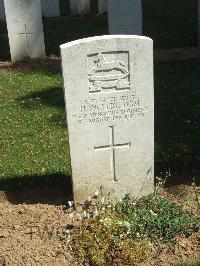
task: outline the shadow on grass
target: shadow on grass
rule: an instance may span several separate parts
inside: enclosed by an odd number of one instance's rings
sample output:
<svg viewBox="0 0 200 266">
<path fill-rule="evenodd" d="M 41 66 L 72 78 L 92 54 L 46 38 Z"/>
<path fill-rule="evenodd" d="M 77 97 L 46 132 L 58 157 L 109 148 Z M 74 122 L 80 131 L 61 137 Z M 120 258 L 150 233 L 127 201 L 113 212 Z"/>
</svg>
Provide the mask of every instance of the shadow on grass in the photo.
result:
<svg viewBox="0 0 200 266">
<path fill-rule="evenodd" d="M 0 69 L 5 70 L 14 70 L 19 71 L 25 73 L 38 72 L 46 74 L 48 73 L 51 74 L 60 74 L 61 72 L 61 62 L 60 58 L 56 57 L 48 57 L 44 60 L 45 59 L 31 59 L 27 57 L 23 60 L 18 62 L 8 62 L 1 64 L 0 65 Z"/>
<path fill-rule="evenodd" d="M 67 176 L 62 173 L 56 173 L 51 175 L 37 176 L 23 176 L 8 178 L 0 179 L 0 191 L 4 191 L 7 200 L 13 204 L 24 204 L 22 203 L 30 204 L 34 204 L 41 203 L 39 204 L 59 205 L 67 203 L 67 201 L 73 199 L 72 184 L 71 176 Z"/>
<path fill-rule="evenodd" d="M 63 88 L 61 87 L 53 87 L 55 88 L 51 88 L 41 91 L 39 91 L 27 94 L 26 95 L 25 97 L 18 98 L 19 102 L 23 105 L 24 108 L 37 108 L 38 105 L 42 103 L 43 104 L 52 107 L 60 108 L 64 110 L 64 105 L 65 107 L 64 100 L 64 95 Z"/>
<path fill-rule="evenodd" d="M 155 145 L 155 172 L 156 176 L 161 176 L 170 175 L 167 180 L 166 186 L 172 186 L 180 184 L 191 184 L 196 177 L 196 184 L 200 184 L 200 141 L 199 143 L 200 129 L 199 121 L 200 113 L 200 107 L 199 103 L 200 95 L 200 78 L 199 74 L 200 68 L 199 60 L 182 60 L 176 61 L 155 62 Z M 61 87 L 47 89 L 41 92 L 36 92 L 28 94 L 24 97 L 19 99 L 23 104 L 25 108 L 37 108 L 38 104 L 37 98 L 39 98 L 41 103 L 48 106 L 52 106 L 63 110 L 63 117 L 52 117 L 53 122 L 62 120 L 65 128 L 64 102 L 63 91 Z"/>
<path fill-rule="evenodd" d="M 200 157 L 199 153 L 200 149 L 200 144 L 199 140 L 200 132 L 200 126 L 199 122 L 200 112 L 200 107 L 199 103 L 200 95 L 200 78 L 199 74 L 200 68 L 200 64 L 199 60 L 184 60 L 180 61 L 166 62 L 155 63 L 155 67 L 155 138 L 156 142 L 155 151 L 155 159 L 156 176 L 165 175 L 166 172 L 171 173 L 171 177 L 168 178 L 167 186 L 172 186 L 178 184 L 188 184 L 193 182 L 194 176 L 196 179 L 196 183 L 200 184 Z"/>
<path fill-rule="evenodd" d="M 30 93 L 25 96 L 26 97 L 21 97 L 16 100 L 18 100 L 21 107 L 21 108 L 32 109 L 36 109 L 41 108 L 41 104 L 50 107 L 54 107 L 58 109 L 59 109 L 59 114 L 57 114 L 53 113 L 51 117 L 47 117 L 48 121 L 58 126 L 66 129 L 67 130 L 66 116 L 65 111 L 64 94 L 63 89 L 62 87 L 54 87 L 56 88 L 51 88 L 41 91 Z"/>
</svg>

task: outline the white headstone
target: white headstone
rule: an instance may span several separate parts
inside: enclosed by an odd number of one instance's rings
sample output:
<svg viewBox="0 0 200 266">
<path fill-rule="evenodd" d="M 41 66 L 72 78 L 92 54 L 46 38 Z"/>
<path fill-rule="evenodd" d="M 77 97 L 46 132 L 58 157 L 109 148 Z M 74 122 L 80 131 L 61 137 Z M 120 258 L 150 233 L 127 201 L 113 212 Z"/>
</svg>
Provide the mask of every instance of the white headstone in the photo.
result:
<svg viewBox="0 0 200 266">
<path fill-rule="evenodd" d="M 140 0 L 108 0 L 108 17 L 109 33 L 112 34 L 129 34 L 142 35 L 142 1 Z"/>
<path fill-rule="evenodd" d="M 102 36 L 84 39 L 61 45 L 61 49 L 65 97 L 68 127 L 71 159 L 74 197 L 76 202 L 84 201 L 88 196 L 92 196 L 96 191 L 102 189 L 103 193 L 111 193 L 111 197 L 119 199 L 130 193 L 136 197 L 148 194 L 153 191 L 154 161 L 154 121 L 153 70 L 153 41 L 146 37 L 122 35 Z"/>
<path fill-rule="evenodd" d="M 59 1 L 60 0 L 41 0 L 42 11 L 42 15 L 46 17 L 53 17 L 60 16 Z"/>
<path fill-rule="evenodd" d="M 99 14 L 103 14 L 103 13 L 107 12 L 107 0 L 98 0 L 98 12 Z"/>
<path fill-rule="evenodd" d="M 43 30 L 40 0 L 4 0 L 6 16 L 8 32 L 11 57 L 11 61 L 17 61 L 22 59 L 27 56 L 31 58 L 45 58 L 45 50 Z"/>
<path fill-rule="evenodd" d="M 71 15 L 75 16 L 78 15 L 85 15 L 89 13 L 90 13 L 90 0 L 70 0 L 70 5 Z"/>
<path fill-rule="evenodd" d="M 5 11 L 4 4 L 4 0 L 0 0 L 0 20 L 5 20 Z"/>
</svg>

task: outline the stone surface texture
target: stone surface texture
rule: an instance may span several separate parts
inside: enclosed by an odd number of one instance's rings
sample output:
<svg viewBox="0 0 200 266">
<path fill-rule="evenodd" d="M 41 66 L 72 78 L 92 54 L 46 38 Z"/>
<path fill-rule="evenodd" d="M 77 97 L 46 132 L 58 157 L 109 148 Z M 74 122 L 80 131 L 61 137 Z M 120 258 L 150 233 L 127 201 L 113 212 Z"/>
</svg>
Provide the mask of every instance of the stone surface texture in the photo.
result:
<svg viewBox="0 0 200 266">
<path fill-rule="evenodd" d="M 142 35 L 142 1 L 140 0 L 108 0 L 108 17 L 109 33 L 112 34 L 127 34 Z"/>
<path fill-rule="evenodd" d="M 111 199 L 120 199 L 130 192 L 135 198 L 153 192 L 154 174 L 154 106 L 153 83 L 153 41 L 146 37 L 127 35 L 114 35 L 88 38 L 61 45 L 61 49 L 64 84 L 65 98 L 71 157 L 74 198 L 75 202 L 82 202 L 97 191 L 101 190 L 105 194 L 111 193 Z"/>
<path fill-rule="evenodd" d="M 43 16 L 48 17 L 53 17 L 60 16 L 59 1 L 60 0 L 41 0 L 42 14 Z"/>
<path fill-rule="evenodd" d="M 103 13 L 107 12 L 107 0 L 98 0 L 98 12 L 99 14 L 103 14 Z"/>
<path fill-rule="evenodd" d="M 45 58 L 45 50 L 43 30 L 40 0 L 4 0 L 5 8 L 9 41 L 11 56 L 11 61 L 17 61 L 22 59 L 27 56 L 31 58 Z"/>
<path fill-rule="evenodd" d="M 5 11 L 4 4 L 4 0 L 0 0 L 0 20 L 5 20 Z"/>
<path fill-rule="evenodd" d="M 71 15 L 75 16 L 78 15 L 85 15 L 89 13 L 90 13 L 90 0 L 70 0 L 70 5 Z"/>
</svg>

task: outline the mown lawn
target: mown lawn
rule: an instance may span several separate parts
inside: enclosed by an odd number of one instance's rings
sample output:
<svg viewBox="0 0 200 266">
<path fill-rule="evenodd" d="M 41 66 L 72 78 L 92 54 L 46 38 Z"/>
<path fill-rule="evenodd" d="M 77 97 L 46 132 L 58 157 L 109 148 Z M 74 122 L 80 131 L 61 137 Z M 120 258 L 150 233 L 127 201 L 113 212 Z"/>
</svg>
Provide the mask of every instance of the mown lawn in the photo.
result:
<svg viewBox="0 0 200 266">
<path fill-rule="evenodd" d="M 151 37 L 154 41 L 154 46 L 157 48 L 169 48 L 193 46 L 197 46 L 197 4 L 198 0 L 143 0 L 143 29 L 144 35 Z M 53 54 L 59 55 L 59 45 L 69 41 L 85 37 L 106 34 L 108 33 L 107 16 L 99 16 L 95 13 L 97 10 L 97 0 L 92 1 L 92 10 L 91 15 L 83 17 L 76 17 L 72 19 L 68 16 L 69 12 L 69 1 L 61 0 L 60 3 L 62 17 L 56 19 L 52 18 L 43 20 L 46 49 L 48 55 Z M 0 21 L 0 59 L 8 59 L 10 58 L 8 41 L 6 23 Z"/>
<path fill-rule="evenodd" d="M 62 83 L 62 76 L 59 67 L 59 61 L 55 60 L 50 63 L 24 63 L 11 68 L 2 67 L 0 74 L 0 103 L 1 111 L 0 122 L 1 126 L 0 141 L 0 189 L 4 189 L 7 185 L 9 180 L 18 180 L 13 185 L 23 182 L 37 182 L 37 178 L 30 178 L 32 177 L 43 176 L 42 183 L 46 182 L 46 178 L 54 180 L 56 175 L 56 177 L 65 178 L 70 175 L 70 169 L 69 148 L 67 138 L 67 128 L 65 122 L 65 116 Z M 155 137 L 156 175 L 164 174 L 170 170 L 172 175 L 176 175 L 176 182 L 182 182 L 186 176 L 186 181 L 192 181 L 191 178 L 198 175 L 200 170 L 200 158 L 199 154 L 200 146 L 199 138 L 200 134 L 200 127 L 199 123 L 200 111 L 200 106 L 199 102 L 200 96 L 200 65 L 198 60 L 187 60 L 183 61 L 159 62 L 155 63 Z"/>
<path fill-rule="evenodd" d="M 31 65 L 26 65 L 24 69 L 20 68 L 5 70 L 1 70 L 0 77 L 0 101 L 1 111 L 0 122 L 1 126 L 0 141 L 0 178 L 6 179 L 12 177 L 18 178 L 22 177 L 26 179 L 32 176 L 49 176 L 69 175 L 70 173 L 67 133 L 64 116 L 64 107 L 62 85 L 62 78 L 60 73 L 55 73 L 43 70 L 40 66 L 33 70 Z"/>
</svg>

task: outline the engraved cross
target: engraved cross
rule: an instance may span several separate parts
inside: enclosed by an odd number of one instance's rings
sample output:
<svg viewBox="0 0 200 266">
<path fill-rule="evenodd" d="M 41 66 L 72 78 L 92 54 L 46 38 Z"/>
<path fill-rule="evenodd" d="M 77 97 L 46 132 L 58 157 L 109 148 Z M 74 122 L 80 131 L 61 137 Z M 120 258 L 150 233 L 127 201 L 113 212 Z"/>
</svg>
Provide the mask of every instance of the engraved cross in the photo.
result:
<svg viewBox="0 0 200 266">
<path fill-rule="evenodd" d="M 29 49 L 28 40 L 28 36 L 31 34 L 33 34 L 33 32 L 27 32 L 27 28 L 25 23 L 24 26 L 24 32 L 18 33 L 20 35 L 25 35 L 26 41 L 26 45 L 27 49 Z"/>
<path fill-rule="evenodd" d="M 101 146 L 96 147 L 95 145 L 94 150 L 96 151 L 107 150 L 111 150 L 111 170 L 112 176 L 114 181 L 118 181 L 116 173 L 116 168 L 115 151 L 116 149 L 125 148 L 129 148 L 131 144 L 131 142 L 120 144 L 115 144 L 114 131 L 114 126 L 109 126 L 110 130 L 110 143 L 109 145 Z"/>
</svg>

